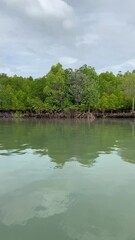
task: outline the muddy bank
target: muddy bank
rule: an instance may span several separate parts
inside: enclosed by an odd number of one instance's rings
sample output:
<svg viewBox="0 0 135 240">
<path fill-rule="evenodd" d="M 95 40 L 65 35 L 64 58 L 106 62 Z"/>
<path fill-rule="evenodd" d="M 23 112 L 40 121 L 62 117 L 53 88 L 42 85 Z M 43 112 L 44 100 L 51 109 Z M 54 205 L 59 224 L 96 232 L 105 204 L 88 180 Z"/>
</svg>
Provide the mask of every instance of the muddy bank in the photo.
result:
<svg viewBox="0 0 135 240">
<path fill-rule="evenodd" d="M 135 112 L 129 111 L 114 111 L 116 110 L 110 111 L 94 111 L 90 113 L 88 112 L 84 112 L 72 110 L 70 110 L 68 111 L 28 111 L 0 111 L 0 118 L 26 118 L 26 119 L 30 118 L 34 118 L 55 119 L 88 119 L 93 120 L 96 118 L 135 118 Z"/>
<path fill-rule="evenodd" d="M 83 112 L 71 110 L 72 111 L 23 111 L 0 111 L 0 118 L 27 118 L 25 119 L 31 118 L 35 118 L 54 119 L 88 119 L 86 118 L 94 120 L 95 118 L 95 117 L 93 113 Z"/>
<path fill-rule="evenodd" d="M 94 111 L 93 114 L 96 118 L 135 118 L 135 112 L 134 112 L 127 110 L 124 111 L 124 110 L 119 111 L 115 110 L 111 111 Z"/>
</svg>

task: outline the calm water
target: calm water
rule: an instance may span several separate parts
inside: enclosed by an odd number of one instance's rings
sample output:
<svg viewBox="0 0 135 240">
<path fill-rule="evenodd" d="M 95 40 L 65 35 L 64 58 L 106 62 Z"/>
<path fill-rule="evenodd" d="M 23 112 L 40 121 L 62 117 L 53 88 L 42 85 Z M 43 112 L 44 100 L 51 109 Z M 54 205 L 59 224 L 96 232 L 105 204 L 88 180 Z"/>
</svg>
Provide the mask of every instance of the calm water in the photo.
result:
<svg viewBox="0 0 135 240">
<path fill-rule="evenodd" d="M 3 240 L 135 240 L 135 135 L 135 122 L 131 121 L 108 121 L 96 121 L 92 123 L 84 122 L 73 122 L 67 121 L 63 122 L 27 121 L 0 121 L 0 239 Z"/>
</svg>

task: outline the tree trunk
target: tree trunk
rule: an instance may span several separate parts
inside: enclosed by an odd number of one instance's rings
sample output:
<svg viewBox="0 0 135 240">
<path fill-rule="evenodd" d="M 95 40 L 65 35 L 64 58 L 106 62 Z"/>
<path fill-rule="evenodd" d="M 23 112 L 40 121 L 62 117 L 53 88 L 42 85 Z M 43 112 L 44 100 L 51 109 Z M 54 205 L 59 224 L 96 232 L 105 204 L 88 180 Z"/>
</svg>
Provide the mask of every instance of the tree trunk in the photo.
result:
<svg viewBox="0 0 135 240">
<path fill-rule="evenodd" d="M 135 99 L 133 96 L 132 101 L 132 112 L 134 112 Z"/>
<path fill-rule="evenodd" d="M 89 101 L 88 109 L 88 113 L 90 113 L 90 103 Z"/>
</svg>

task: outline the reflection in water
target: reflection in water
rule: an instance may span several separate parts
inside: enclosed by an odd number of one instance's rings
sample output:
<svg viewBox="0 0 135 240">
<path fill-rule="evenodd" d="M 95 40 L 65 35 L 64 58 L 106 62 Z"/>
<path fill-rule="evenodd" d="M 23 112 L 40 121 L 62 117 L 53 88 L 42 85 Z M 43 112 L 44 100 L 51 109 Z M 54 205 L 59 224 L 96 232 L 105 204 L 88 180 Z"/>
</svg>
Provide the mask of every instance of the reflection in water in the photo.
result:
<svg viewBox="0 0 135 240">
<path fill-rule="evenodd" d="M 51 159 L 59 165 L 63 165 L 67 161 L 73 160 L 75 159 L 79 162 L 85 165 L 92 164 L 99 155 L 100 151 L 108 153 L 115 148 L 119 148 L 119 153 L 124 160 L 134 163 L 135 148 L 134 145 L 135 140 L 134 127 L 135 123 L 132 121 L 128 122 L 126 121 L 111 121 L 108 120 L 104 121 L 96 121 L 90 124 L 86 121 L 82 122 L 77 122 L 65 121 L 64 124 L 60 121 L 61 122 L 49 122 L 43 121 L 39 122 L 29 121 L 6 122 L 0 121 L 0 155 L 25 154 L 29 149 L 33 149 L 33 153 L 42 156 L 49 155 Z"/>
<path fill-rule="evenodd" d="M 127 163 L 135 163 L 135 146 L 134 121 L 111 121 L 107 120 L 101 121 L 98 120 L 90 124 L 86 121 L 82 122 L 77 122 L 67 121 L 63 122 L 43 121 L 1 121 L 0 126 L 0 235 L 1 239 L 8 240 L 35 240 L 40 239 L 55 240 L 127 240 L 131 240 L 135 239 L 134 223 L 135 221 L 135 203 L 134 205 L 135 193 L 134 189 L 135 183 L 135 165 Z"/>
<path fill-rule="evenodd" d="M 30 185 L 30 192 L 27 192 L 27 189 L 25 189 L 25 194 L 22 192 L 17 191 L 12 195 L 4 196 L 3 201 L 1 201 L 1 205 L 0 206 L 2 210 L 1 209 L 1 214 L 2 218 L 1 219 L 3 224 L 7 225 L 18 224 L 26 224 L 27 221 L 35 217 L 41 218 L 45 218 L 58 214 L 65 212 L 67 208 L 68 204 L 68 194 L 66 191 L 62 190 L 48 189 L 43 187 L 39 188 L 40 185 L 38 185 L 37 189 Z"/>
</svg>

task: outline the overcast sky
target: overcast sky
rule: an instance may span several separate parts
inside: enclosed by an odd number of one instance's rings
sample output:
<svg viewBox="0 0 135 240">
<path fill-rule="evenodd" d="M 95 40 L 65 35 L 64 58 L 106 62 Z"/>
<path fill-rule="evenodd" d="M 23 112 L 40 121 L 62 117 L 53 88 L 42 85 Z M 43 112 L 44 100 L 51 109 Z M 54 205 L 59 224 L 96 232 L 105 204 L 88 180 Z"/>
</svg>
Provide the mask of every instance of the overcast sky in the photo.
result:
<svg viewBox="0 0 135 240">
<path fill-rule="evenodd" d="M 61 62 L 64 68 L 77 68 L 84 64 L 94 67 L 99 72 L 108 70 L 116 73 L 120 70 L 125 71 L 135 69 L 135 0 L 51 0 L 0 0 L 0 72 L 4 72 L 10 75 L 14 74 L 26 76 L 30 75 L 35 77 L 44 75 L 49 71 L 51 66 L 56 63 Z"/>
</svg>

